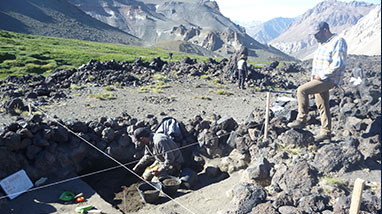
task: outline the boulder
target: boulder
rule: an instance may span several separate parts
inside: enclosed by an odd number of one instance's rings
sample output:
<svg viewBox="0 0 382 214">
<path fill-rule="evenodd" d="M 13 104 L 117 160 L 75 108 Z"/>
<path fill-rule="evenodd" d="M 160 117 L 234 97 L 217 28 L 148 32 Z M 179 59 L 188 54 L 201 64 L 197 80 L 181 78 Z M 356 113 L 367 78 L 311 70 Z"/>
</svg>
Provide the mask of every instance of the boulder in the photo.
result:
<svg viewBox="0 0 382 214">
<path fill-rule="evenodd" d="M 294 203 L 293 199 L 291 195 L 283 191 L 279 193 L 278 192 L 272 204 L 274 206 L 272 207 L 278 208 L 284 206 L 290 206 L 294 205 Z"/>
<path fill-rule="evenodd" d="M 318 183 L 317 170 L 305 161 L 298 161 L 292 165 L 294 166 L 289 166 L 283 165 L 278 168 L 272 178 L 271 185 L 274 190 L 284 191 L 292 196 L 294 201 L 298 201 L 301 197 L 309 195 L 312 188 L 314 186 Z"/>
<path fill-rule="evenodd" d="M 102 139 L 107 142 L 109 143 L 113 141 L 115 136 L 114 131 L 112 128 L 108 127 L 106 128 L 102 131 Z"/>
<path fill-rule="evenodd" d="M 278 138 L 283 144 L 287 145 L 291 145 L 299 147 L 304 146 L 306 146 L 305 147 L 314 143 L 314 138 L 312 133 L 308 131 L 299 129 L 291 129 L 281 134 Z"/>
<path fill-rule="evenodd" d="M 280 213 L 281 214 L 304 214 L 295 207 L 291 206 L 283 206 L 278 209 Z"/>
<path fill-rule="evenodd" d="M 305 196 L 303 197 L 297 202 L 298 206 L 297 206 L 299 210 L 300 210 L 304 213 L 311 212 L 321 212 L 326 209 L 328 208 L 329 200 L 330 200 L 328 196 L 320 194 L 313 194 L 311 195 Z"/>
<path fill-rule="evenodd" d="M 228 132 L 232 131 L 236 129 L 238 125 L 236 121 L 231 117 L 227 116 L 224 116 L 217 121 L 217 126 L 218 124 L 219 128 L 224 130 Z"/>
<path fill-rule="evenodd" d="M 2 147 L 0 147 L 0 163 L 1 161 L 0 168 L 0 179 L 4 178 L 17 171 L 20 170 L 26 161 L 19 155 L 16 154 L 18 153 L 13 152 L 6 148 Z"/>
<path fill-rule="evenodd" d="M 252 214 L 280 214 L 272 205 L 270 202 L 265 202 L 267 203 L 263 203 L 259 204 L 253 208 L 251 212 L 249 213 Z"/>
<path fill-rule="evenodd" d="M 26 152 L 26 157 L 30 160 L 34 160 L 39 152 L 43 149 L 42 148 L 35 145 L 29 145 L 28 147 L 27 145 Z"/>
<path fill-rule="evenodd" d="M 23 102 L 20 98 L 14 98 L 10 100 L 5 102 L 4 107 L 7 113 L 11 114 L 12 115 L 16 115 L 23 111 L 26 111 L 27 109 Z"/>
<path fill-rule="evenodd" d="M 250 158 L 248 154 L 242 154 L 236 150 L 233 150 L 229 155 L 228 157 L 223 157 L 219 163 L 218 166 L 221 172 L 226 172 L 229 174 L 230 174 L 241 169 L 243 169 L 247 167 L 250 161 Z"/>
<path fill-rule="evenodd" d="M 21 138 L 20 134 L 16 133 L 12 131 L 10 131 L 6 133 L 5 134 L 3 137 L 0 137 L 0 145 L 5 146 L 11 150 L 11 151 L 15 151 L 20 149 L 24 147 L 22 143 L 21 142 Z"/>
<path fill-rule="evenodd" d="M 365 139 L 361 139 L 361 142 L 358 148 L 365 160 L 369 158 L 374 160 L 379 161 L 381 160 L 381 145 L 379 141 L 379 137 L 378 136 L 374 136 L 376 137 Z"/>
<path fill-rule="evenodd" d="M 344 128 L 346 130 L 350 131 L 353 135 L 358 136 L 359 136 L 361 131 L 366 129 L 367 128 L 367 124 L 361 119 L 356 117 L 353 117 L 349 116 L 348 118 L 347 116 L 346 122 Z"/>
<path fill-rule="evenodd" d="M 52 136 L 52 140 L 58 143 L 66 143 L 68 141 L 69 137 L 68 130 L 65 128 L 61 126 L 56 126 L 58 127 L 53 127 L 52 129 L 54 132 L 55 133 L 53 137 Z"/>
<path fill-rule="evenodd" d="M 359 150 L 358 150 L 352 145 L 346 144 L 345 142 L 341 142 L 337 144 L 331 144 L 325 145 L 318 150 L 316 154 L 312 163 L 320 173 L 339 172 L 346 172 L 352 169 L 358 169 L 359 165 L 363 162 L 363 157 Z"/>
<path fill-rule="evenodd" d="M 261 204 L 266 199 L 267 195 L 267 193 L 265 189 L 261 186 L 257 184 L 249 183 L 240 183 L 235 186 L 230 190 L 229 190 L 228 194 L 232 199 L 231 204 L 227 207 L 228 213 L 247 213 L 251 212 L 251 210 L 259 204 Z"/>
<path fill-rule="evenodd" d="M 219 139 L 216 135 L 216 134 L 209 130 L 205 129 L 198 135 L 198 139 L 199 145 L 201 148 L 201 153 L 209 157 L 215 158 L 224 156 L 223 155 L 223 148 L 221 147 L 219 147 Z"/>
<path fill-rule="evenodd" d="M 261 156 L 255 161 L 255 163 L 248 167 L 244 172 L 242 177 L 242 181 L 251 182 L 253 182 L 261 185 L 264 187 L 269 185 L 271 180 L 270 173 L 272 166 L 268 161 L 267 159 Z"/>
</svg>

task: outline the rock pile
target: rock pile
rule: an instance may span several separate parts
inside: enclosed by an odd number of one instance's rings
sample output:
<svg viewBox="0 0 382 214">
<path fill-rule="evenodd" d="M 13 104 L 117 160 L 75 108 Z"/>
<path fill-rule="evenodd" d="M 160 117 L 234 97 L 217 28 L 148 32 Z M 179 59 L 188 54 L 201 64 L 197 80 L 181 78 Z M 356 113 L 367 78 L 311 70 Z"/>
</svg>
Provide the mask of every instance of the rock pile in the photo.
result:
<svg viewBox="0 0 382 214">
<path fill-rule="evenodd" d="M 67 89 L 74 85 L 81 86 L 88 84 L 95 86 L 138 86 L 151 83 L 153 81 L 152 76 L 157 73 L 165 75 L 174 80 L 183 80 L 188 78 L 188 75 L 199 77 L 203 75 L 207 75 L 212 78 L 218 78 L 220 82 L 229 81 L 235 81 L 233 78 L 233 72 L 236 68 L 236 64 L 233 64 L 235 55 L 230 60 L 224 59 L 218 62 L 211 58 L 206 62 L 198 62 L 194 59 L 187 57 L 179 61 L 168 62 L 160 59 L 159 57 L 153 58 L 151 62 L 143 62 L 141 58 L 137 58 L 132 64 L 126 61 L 118 62 L 114 60 L 102 62 L 92 60 L 76 69 L 66 70 L 58 69 L 46 77 L 39 75 L 34 76 L 30 75 L 25 75 L 20 77 L 11 75 L 4 80 L 0 80 L 0 90 L 2 97 L 13 98 L 25 98 L 37 100 L 41 105 L 48 101 L 67 97 L 65 91 L 59 89 Z M 296 88 L 299 85 L 294 81 L 296 78 L 288 78 L 294 75 L 288 75 L 285 77 L 284 73 L 301 72 L 304 70 L 294 68 L 294 63 L 284 65 L 281 69 L 271 72 L 266 69 L 262 70 L 249 64 L 249 71 L 248 84 L 260 90 L 267 90 L 271 88 L 288 89 Z"/>
<path fill-rule="evenodd" d="M 231 193 L 232 203 L 219 213 L 249 213 L 255 210 L 271 210 L 275 213 L 299 213 L 330 212 L 340 207 L 346 211 L 350 205 L 341 201 L 348 201 L 350 196 L 351 184 L 343 183 L 331 186 L 322 181 L 324 176 L 340 177 L 343 173 L 362 168 L 359 166 L 380 167 L 381 158 L 380 143 L 380 133 L 371 127 L 380 127 L 372 115 L 380 115 L 380 109 L 376 108 L 375 112 L 368 112 L 362 116 L 358 112 L 359 120 L 347 126 L 340 126 L 341 120 L 336 121 L 335 131 L 336 137 L 332 143 L 316 145 L 313 141 L 313 134 L 310 130 L 287 129 L 285 124 L 295 118 L 284 116 L 293 113 L 272 114 L 269 130 L 269 140 L 262 141 L 262 134 L 264 122 L 264 111 L 256 109 L 249 117 L 245 124 L 239 124 L 229 116 L 214 115 L 204 118 L 198 115 L 183 125 L 187 131 L 182 141 L 179 142 L 181 146 L 198 143 L 183 154 L 192 154 L 186 158 L 195 163 L 194 170 L 200 170 L 209 158 L 222 158 L 221 162 L 213 172 L 210 166 L 208 174 L 215 177 L 222 173 L 229 174 L 240 169 L 245 169 L 241 183 L 234 187 Z M 138 152 L 130 138 L 134 130 L 139 127 L 155 127 L 158 123 L 156 118 L 149 114 L 146 120 L 140 121 L 125 113 L 119 118 L 101 118 L 97 121 L 83 122 L 71 119 L 64 121 L 44 121 L 41 116 L 33 115 L 27 120 L 20 120 L 7 126 L 0 134 L 1 156 L 0 179 L 20 169 L 24 169 L 33 181 L 53 173 L 58 177 L 78 172 L 92 165 L 107 160 L 102 154 L 81 140 L 78 135 L 102 151 L 122 162 L 135 160 L 134 155 Z M 366 213 L 375 213 L 381 210 L 380 193 L 371 187 L 364 195 L 362 210 Z M 318 129 L 317 115 L 312 107 L 311 112 L 310 128 Z M 331 102 L 335 104 L 331 108 L 336 116 L 340 114 L 339 102 Z M 61 123 L 69 128 L 73 133 L 60 125 Z M 381 105 L 379 101 L 373 105 Z M 370 110 L 375 106 L 369 106 Z"/>
<path fill-rule="evenodd" d="M 225 176 L 243 168 L 242 181 L 229 192 L 232 202 L 218 213 L 273 213 L 277 214 L 296 213 L 333 213 L 337 214 L 349 212 L 352 183 L 343 182 L 329 183 L 328 178 L 340 179 L 347 172 L 364 169 L 371 170 L 381 168 L 381 104 L 380 93 L 374 92 L 380 88 L 381 74 L 378 67 L 364 67 L 367 83 L 368 97 L 357 97 L 353 89 L 348 86 L 331 90 L 330 108 L 333 118 L 333 138 L 331 143 L 315 144 L 312 137 L 319 128 L 319 115 L 315 106 L 311 104 L 307 128 L 303 130 L 286 128 L 287 123 L 296 118 L 295 102 L 288 102 L 282 111 L 271 113 L 268 139 L 263 140 L 264 118 L 265 110 L 255 109 L 244 124 L 239 124 L 229 116 L 212 115 L 204 118 L 198 114 L 184 124 L 186 132 L 179 144 L 181 146 L 195 144 L 183 152 L 190 163 L 189 167 L 199 172 L 211 158 L 222 158 L 218 165 L 206 167 L 206 173 L 212 177 Z M 21 118 L 0 131 L 0 179 L 23 168 L 33 181 L 53 173 L 59 177 L 78 172 L 92 165 L 106 160 L 105 156 L 82 140 L 83 138 L 95 147 L 122 162 L 135 160 L 134 155 L 140 153 L 129 138 L 137 127 L 149 127 L 153 129 L 159 123 L 154 115 L 148 115 L 145 120 L 139 121 L 126 113 L 116 118 L 101 118 L 96 121 L 81 121 L 70 119 L 63 121 L 51 121 L 35 114 L 27 119 Z M 47 77 L 37 76 L 9 77 L 0 83 L 2 92 L 15 99 L 3 105 L 11 112 L 12 106 L 26 108 L 21 98 L 28 96 L 37 97 L 53 94 L 58 97 L 62 97 L 60 88 L 89 81 L 100 85 L 111 84 L 120 80 L 141 84 L 149 80 L 152 70 L 175 71 L 180 75 L 185 74 L 197 75 L 207 74 L 220 77 L 226 62 L 197 63 L 191 60 L 171 64 L 159 62 L 157 58 L 154 63 L 144 63 L 138 60 L 133 63 L 120 63 L 112 61 L 103 63 L 92 61 L 77 70 L 60 70 Z M 381 213 L 381 203 L 380 184 L 367 183 L 363 196 L 361 207 L 362 213 Z M 284 88 L 297 86 L 286 76 L 300 73 L 301 66 L 293 64 L 272 71 L 273 73 L 282 72 L 278 84 L 285 83 Z M 16 90 L 18 84 L 25 84 L 25 90 Z M 276 84 L 264 74 L 267 84 Z M 131 76 L 131 82 L 124 78 Z M 93 74 L 95 79 L 88 80 Z M 350 78 L 347 74 L 345 82 Z M 68 127 L 71 132 L 62 126 Z"/>
</svg>

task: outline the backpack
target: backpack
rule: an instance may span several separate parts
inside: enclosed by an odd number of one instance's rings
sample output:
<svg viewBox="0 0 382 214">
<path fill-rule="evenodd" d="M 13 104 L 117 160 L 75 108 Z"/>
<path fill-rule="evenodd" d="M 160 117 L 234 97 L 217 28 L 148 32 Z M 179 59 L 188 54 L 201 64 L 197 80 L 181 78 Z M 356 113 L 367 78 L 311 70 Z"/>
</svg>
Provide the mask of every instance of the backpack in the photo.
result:
<svg viewBox="0 0 382 214">
<path fill-rule="evenodd" d="M 167 135 L 168 136 L 178 144 L 180 145 L 182 142 L 182 141 L 187 134 L 187 131 L 182 123 L 179 123 L 175 118 L 171 117 L 165 117 L 167 118 L 163 118 L 161 122 L 155 127 L 154 132 L 155 133 L 162 133 Z"/>
</svg>

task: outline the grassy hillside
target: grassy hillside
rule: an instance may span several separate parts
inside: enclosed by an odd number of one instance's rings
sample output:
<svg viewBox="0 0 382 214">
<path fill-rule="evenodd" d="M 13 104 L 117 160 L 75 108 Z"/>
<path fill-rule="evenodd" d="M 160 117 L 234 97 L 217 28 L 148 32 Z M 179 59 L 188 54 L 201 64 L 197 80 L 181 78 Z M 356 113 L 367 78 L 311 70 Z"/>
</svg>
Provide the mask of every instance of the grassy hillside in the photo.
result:
<svg viewBox="0 0 382 214">
<path fill-rule="evenodd" d="M 32 35 L 27 35 L 0 30 L 0 79 L 4 79 L 9 75 L 24 75 L 30 73 L 46 75 L 52 72 L 57 68 L 62 68 L 66 69 L 73 68 L 77 68 L 81 65 L 86 63 L 91 59 L 95 59 L 101 61 L 105 61 L 114 59 L 118 61 L 126 61 L 133 62 L 136 57 L 140 57 L 145 61 L 150 61 L 154 57 L 160 57 L 165 60 L 168 58 L 168 51 L 161 49 L 146 48 L 134 46 L 105 43 L 101 43 L 70 39 L 66 39 Z M 208 58 L 182 53 L 174 53 L 173 60 L 179 60 L 184 57 L 187 56 L 201 60 L 205 60 Z"/>
</svg>

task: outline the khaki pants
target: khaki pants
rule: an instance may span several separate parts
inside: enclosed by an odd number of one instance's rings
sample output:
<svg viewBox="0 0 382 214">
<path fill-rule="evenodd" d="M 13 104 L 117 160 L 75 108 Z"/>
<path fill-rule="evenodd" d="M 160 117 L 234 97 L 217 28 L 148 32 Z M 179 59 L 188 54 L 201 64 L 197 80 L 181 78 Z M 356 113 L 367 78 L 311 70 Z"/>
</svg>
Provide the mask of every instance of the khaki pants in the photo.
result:
<svg viewBox="0 0 382 214">
<path fill-rule="evenodd" d="M 302 85 L 297 89 L 298 109 L 298 113 L 297 120 L 306 122 L 306 119 L 308 114 L 309 102 L 309 95 L 314 93 L 315 97 L 316 104 L 319 110 L 321 119 L 321 134 L 331 133 L 331 117 L 329 103 L 329 90 L 335 86 L 334 83 L 327 81 L 313 80 Z"/>
</svg>

